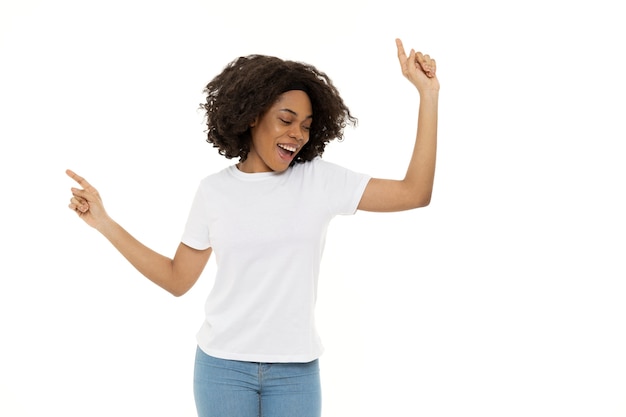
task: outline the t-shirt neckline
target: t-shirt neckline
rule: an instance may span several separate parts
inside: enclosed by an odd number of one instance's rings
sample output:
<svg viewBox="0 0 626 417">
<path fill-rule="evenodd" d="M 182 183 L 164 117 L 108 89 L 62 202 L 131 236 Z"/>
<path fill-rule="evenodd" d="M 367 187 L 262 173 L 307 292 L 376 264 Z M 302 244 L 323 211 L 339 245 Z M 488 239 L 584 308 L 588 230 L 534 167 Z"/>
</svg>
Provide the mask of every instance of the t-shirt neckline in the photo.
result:
<svg viewBox="0 0 626 417">
<path fill-rule="evenodd" d="M 270 171 L 268 172 L 250 173 L 243 172 L 238 169 L 236 165 L 231 165 L 228 169 L 229 173 L 236 178 L 246 181 L 255 181 L 268 179 L 272 178 L 276 178 L 286 173 L 291 167 L 284 171 L 280 172 Z"/>
</svg>

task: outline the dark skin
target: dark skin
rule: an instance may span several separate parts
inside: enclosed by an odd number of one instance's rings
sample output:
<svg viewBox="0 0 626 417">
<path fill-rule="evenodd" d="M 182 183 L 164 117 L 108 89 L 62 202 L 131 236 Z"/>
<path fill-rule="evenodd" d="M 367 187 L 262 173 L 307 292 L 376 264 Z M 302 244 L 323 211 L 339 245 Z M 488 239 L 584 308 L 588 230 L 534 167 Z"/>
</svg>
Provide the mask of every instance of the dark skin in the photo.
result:
<svg viewBox="0 0 626 417">
<path fill-rule="evenodd" d="M 402 73 L 418 91 L 420 100 L 418 115 L 418 125 L 413 153 L 404 178 L 400 180 L 371 178 L 358 205 L 359 210 L 378 212 L 391 212 L 423 207 L 429 204 L 433 188 L 436 156 L 439 82 L 436 76 L 436 62 L 427 55 L 412 50 L 407 54 L 401 41 L 397 38 L 396 42 L 398 59 Z M 73 188 L 69 208 L 77 213 L 81 219 L 104 235 L 137 270 L 156 284 L 177 297 L 186 293 L 197 281 L 212 253 L 212 249 L 197 250 L 180 243 L 173 258 L 166 257 L 145 246 L 131 235 L 108 215 L 98 192 L 89 182 L 70 170 L 66 174 L 76 181 L 80 188 Z M 270 109 L 251 123 L 252 147 L 247 159 L 238 165 L 241 171 L 249 173 L 286 170 L 297 153 L 308 140 L 308 127 L 314 115 L 307 94 L 298 90 L 285 92 Z"/>
</svg>

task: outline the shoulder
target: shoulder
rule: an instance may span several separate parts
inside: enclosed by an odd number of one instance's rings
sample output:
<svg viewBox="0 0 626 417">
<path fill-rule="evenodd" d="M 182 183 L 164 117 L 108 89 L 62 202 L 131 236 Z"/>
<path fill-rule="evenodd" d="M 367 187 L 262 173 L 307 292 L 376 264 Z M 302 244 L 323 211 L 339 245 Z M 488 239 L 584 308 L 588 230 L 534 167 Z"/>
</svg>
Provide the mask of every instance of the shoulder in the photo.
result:
<svg viewBox="0 0 626 417">
<path fill-rule="evenodd" d="M 337 163 L 325 160 L 318 156 L 310 161 L 298 165 L 302 165 L 301 169 L 311 175 L 322 177 L 334 178 L 337 176 L 342 176 L 346 175 L 351 176 L 367 176 L 367 175 L 350 169 Z"/>
<path fill-rule="evenodd" d="M 341 188 L 346 187 L 350 188 L 357 187 L 362 183 L 368 181 L 370 177 L 365 174 L 351 170 L 339 164 L 316 157 L 314 160 L 299 164 L 301 166 L 294 166 L 294 176 L 299 177 L 301 182 L 308 185 L 317 184 L 325 189 L 329 188 Z"/>
<path fill-rule="evenodd" d="M 204 194 L 211 193 L 218 191 L 222 192 L 224 189 L 228 189 L 232 187 L 233 183 L 233 176 L 231 172 L 232 167 L 227 167 L 213 173 L 207 175 L 199 180 L 197 184 L 197 192 Z"/>
<path fill-rule="evenodd" d="M 337 172 L 347 170 L 344 167 L 335 163 L 324 160 L 318 156 L 313 159 L 313 160 L 302 163 L 299 163 L 293 166 L 292 168 L 295 172 L 303 174 L 318 174 Z"/>
<path fill-rule="evenodd" d="M 220 182 L 233 177 L 233 170 L 237 170 L 235 165 L 232 165 L 207 175 L 200 180 L 200 184 L 210 184 L 214 182 Z"/>
</svg>

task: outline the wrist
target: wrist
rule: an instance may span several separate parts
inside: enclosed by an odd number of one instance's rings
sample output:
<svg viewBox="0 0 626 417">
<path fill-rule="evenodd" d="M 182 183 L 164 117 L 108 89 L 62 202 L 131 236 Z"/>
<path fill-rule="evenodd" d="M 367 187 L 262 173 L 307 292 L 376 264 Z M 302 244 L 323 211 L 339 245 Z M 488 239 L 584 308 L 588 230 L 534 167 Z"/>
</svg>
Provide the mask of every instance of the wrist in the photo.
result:
<svg viewBox="0 0 626 417">
<path fill-rule="evenodd" d="M 432 97 L 437 98 L 439 94 L 439 86 L 434 87 L 424 88 L 420 89 L 420 88 L 417 89 L 420 96 L 421 97 Z"/>
<path fill-rule="evenodd" d="M 436 90 L 417 90 L 419 91 L 420 103 L 424 103 L 425 104 L 430 103 L 434 105 L 438 105 L 439 91 L 438 89 Z"/>
<path fill-rule="evenodd" d="M 117 224 L 114 220 L 107 215 L 104 215 L 95 225 L 94 223 L 94 228 L 99 231 L 103 235 L 108 237 L 113 231 Z"/>
</svg>

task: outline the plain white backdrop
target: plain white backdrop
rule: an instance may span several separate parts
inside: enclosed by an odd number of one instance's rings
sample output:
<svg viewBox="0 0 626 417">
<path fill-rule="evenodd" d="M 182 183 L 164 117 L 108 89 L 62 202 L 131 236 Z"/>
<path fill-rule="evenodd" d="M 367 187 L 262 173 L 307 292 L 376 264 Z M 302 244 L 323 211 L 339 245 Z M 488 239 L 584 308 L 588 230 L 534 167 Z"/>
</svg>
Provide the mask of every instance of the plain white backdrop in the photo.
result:
<svg viewBox="0 0 626 417">
<path fill-rule="evenodd" d="M 375 176 L 401 178 L 413 146 L 418 94 L 399 73 L 394 38 L 436 57 L 441 84 L 438 170 L 431 206 L 398 214 L 359 213 L 334 220 L 329 232 L 320 285 L 317 319 L 327 351 L 321 359 L 325 416 L 508 416 L 626 416 L 626 167 L 624 163 L 626 72 L 623 43 L 626 32 L 615 1 L 433 2 L 319 0 L 314 2 L 167 0 L 84 1 L 2 0 L 0 11 L 0 167 L 2 260 L 0 268 L 0 415 L 9 417 L 194 416 L 192 378 L 195 337 L 214 272 L 213 259 L 198 283 L 185 297 L 175 299 L 142 277 L 98 234 L 67 209 L 72 183 L 63 170 L 75 169 L 99 189 L 111 215 L 148 246 L 170 256 L 177 247 L 198 180 L 230 164 L 204 141 L 202 114 L 198 110 L 203 86 L 230 61 L 241 54 L 262 53 L 311 63 L 331 75 L 360 124 L 347 130 L 343 143 L 331 143 L 324 158 Z"/>
</svg>

